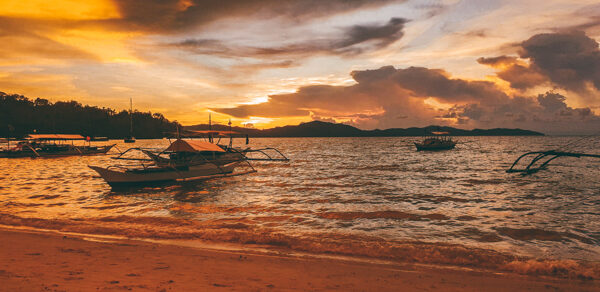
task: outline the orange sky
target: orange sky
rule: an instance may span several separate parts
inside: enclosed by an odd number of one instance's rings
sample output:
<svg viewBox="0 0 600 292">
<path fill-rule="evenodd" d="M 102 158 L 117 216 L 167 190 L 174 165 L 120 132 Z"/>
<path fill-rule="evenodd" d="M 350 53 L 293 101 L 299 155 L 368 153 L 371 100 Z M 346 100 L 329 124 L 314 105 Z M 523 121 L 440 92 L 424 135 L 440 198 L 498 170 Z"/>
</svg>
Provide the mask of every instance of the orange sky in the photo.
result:
<svg viewBox="0 0 600 292">
<path fill-rule="evenodd" d="M 101 0 L 91 1 L 53 0 L 0 1 L 0 38 L 5 45 L 0 48 L 0 91 L 53 100 L 76 100 L 82 103 L 119 109 L 128 108 L 128 97 L 133 97 L 136 109 L 163 113 L 167 117 L 187 125 L 206 122 L 209 111 L 215 120 L 224 122 L 231 118 L 236 125 L 249 124 L 262 128 L 308 121 L 315 119 L 347 123 L 366 129 L 444 124 L 466 128 L 507 126 L 545 130 L 548 124 L 565 131 L 581 123 L 595 125 L 600 108 L 600 69 L 588 68 L 600 59 L 597 44 L 600 37 L 600 5 L 595 1 L 426 1 L 359 0 L 351 3 L 342 0 L 322 1 L 313 0 L 291 1 L 261 0 L 233 1 L 206 1 L 184 0 L 171 1 Z M 553 52 L 552 60 L 567 53 L 576 66 L 567 68 L 549 60 L 544 46 L 559 46 L 572 43 L 578 51 Z M 500 62 L 492 58 L 506 56 Z"/>
</svg>

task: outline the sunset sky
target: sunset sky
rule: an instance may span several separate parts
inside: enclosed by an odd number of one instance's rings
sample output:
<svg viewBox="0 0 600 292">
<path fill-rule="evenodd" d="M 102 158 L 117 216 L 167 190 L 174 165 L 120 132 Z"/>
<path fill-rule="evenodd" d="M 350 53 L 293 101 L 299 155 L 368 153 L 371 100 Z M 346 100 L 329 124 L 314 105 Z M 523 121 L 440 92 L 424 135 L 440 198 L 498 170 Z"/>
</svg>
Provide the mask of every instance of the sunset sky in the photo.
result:
<svg viewBox="0 0 600 292">
<path fill-rule="evenodd" d="M 469 128 L 516 127 L 552 133 L 600 133 L 600 4 L 597 0 L 486 1 L 276 0 L 203 1 L 199 0 L 52 0 L 6 0 L 0 3 L 0 91 L 53 100 L 76 100 L 84 104 L 125 109 L 131 96 L 137 110 L 158 112 L 185 125 L 207 122 L 208 112 L 213 112 L 213 119 L 222 122 L 231 118 L 235 125 L 248 124 L 263 128 L 314 120 L 342 122 L 365 129 L 420 126 L 435 124 Z"/>
</svg>

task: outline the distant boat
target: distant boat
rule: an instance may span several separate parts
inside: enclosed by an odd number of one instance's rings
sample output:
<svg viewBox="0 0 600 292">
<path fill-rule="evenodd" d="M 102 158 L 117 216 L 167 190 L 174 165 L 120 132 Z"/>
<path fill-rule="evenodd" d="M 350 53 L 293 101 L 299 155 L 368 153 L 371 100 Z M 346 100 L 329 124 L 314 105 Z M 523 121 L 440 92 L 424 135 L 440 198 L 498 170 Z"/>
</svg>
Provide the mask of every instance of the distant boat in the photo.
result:
<svg viewBox="0 0 600 292">
<path fill-rule="evenodd" d="M 435 136 L 425 138 L 421 143 L 414 143 L 418 151 L 430 151 L 449 150 L 455 148 L 456 142 L 451 139 L 448 132 L 431 132 Z"/>
<path fill-rule="evenodd" d="M 18 142 L 14 147 L 8 147 L 7 149 L 0 151 L 0 158 L 44 157 L 77 156 L 103 154 L 107 153 L 114 145 L 101 146 L 81 145 L 74 145 L 72 141 L 77 140 L 86 140 L 83 136 L 79 135 L 61 134 L 31 134 L 23 141 Z M 72 144 L 65 143 L 70 140 Z"/>
<path fill-rule="evenodd" d="M 130 98 L 130 109 L 129 113 L 130 119 L 130 133 L 129 137 L 124 139 L 124 142 L 127 143 L 135 143 L 136 141 L 135 137 L 133 137 L 133 128 L 132 111 L 132 98 Z"/>
</svg>

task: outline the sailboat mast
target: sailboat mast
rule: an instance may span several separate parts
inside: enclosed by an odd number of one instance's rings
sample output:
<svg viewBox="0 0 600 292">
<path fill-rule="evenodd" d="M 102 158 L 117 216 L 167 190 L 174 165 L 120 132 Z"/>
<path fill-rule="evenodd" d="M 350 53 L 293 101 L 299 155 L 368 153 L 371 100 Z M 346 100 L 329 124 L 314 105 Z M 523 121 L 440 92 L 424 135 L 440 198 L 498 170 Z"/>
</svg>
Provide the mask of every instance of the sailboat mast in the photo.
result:
<svg viewBox="0 0 600 292">
<path fill-rule="evenodd" d="M 130 137 L 133 137 L 133 130 L 132 113 L 132 98 L 130 98 L 130 112 L 129 110 L 130 118 Z"/>
<path fill-rule="evenodd" d="M 212 131 L 211 114 L 209 111 L 209 130 L 208 136 L 210 144 L 211 143 L 213 143 L 213 137 L 211 132 L 210 131 Z"/>
<path fill-rule="evenodd" d="M 233 136 L 231 132 L 232 132 L 232 126 L 231 119 L 229 119 L 229 124 L 228 122 L 229 128 L 229 133 L 230 131 L 229 136 L 230 134 L 229 148 L 232 148 L 232 142 Z"/>
</svg>

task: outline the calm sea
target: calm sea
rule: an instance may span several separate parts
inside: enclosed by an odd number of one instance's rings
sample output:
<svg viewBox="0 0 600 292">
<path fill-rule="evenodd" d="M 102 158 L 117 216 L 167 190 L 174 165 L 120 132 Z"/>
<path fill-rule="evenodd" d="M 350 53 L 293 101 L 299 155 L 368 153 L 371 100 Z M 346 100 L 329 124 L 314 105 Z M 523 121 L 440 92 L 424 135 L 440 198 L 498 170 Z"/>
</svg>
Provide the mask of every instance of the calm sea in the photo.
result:
<svg viewBox="0 0 600 292">
<path fill-rule="evenodd" d="M 419 138 L 278 138 L 250 139 L 252 148 L 276 147 L 292 160 L 288 162 L 254 162 L 257 173 L 202 182 L 136 189 L 113 190 L 86 165 L 107 166 L 116 162 L 108 156 L 71 157 L 38 159 L 0 159 L 0 224 L 64 231 L 148 239 L 187 240 L 238 245 L 301 253 L 340 255 L 403 262 L 453 265 L 537 273 L 599 277 L 600 254 L 600 159 L 562 158 L 555 160 L 549 169 L 530 176 L 507 174 L 506 170 L 521 153 L 534 150 L 553 149 L 581 138 L 577 137 L 459 137 L 456 150 L 432 153 L 416 152 L 412 142 Z M 571 146 L 573 150 L 590 153 L 600 153 L 598 139 L 587 138 Z M 138 140 L 136 147 L 167 147 L 168 140 Z M 116 141 L 122 151 L 129 146 Z"/>
</svg>

